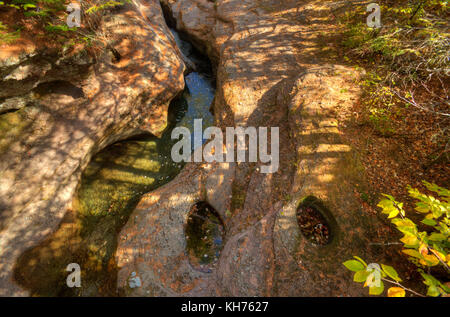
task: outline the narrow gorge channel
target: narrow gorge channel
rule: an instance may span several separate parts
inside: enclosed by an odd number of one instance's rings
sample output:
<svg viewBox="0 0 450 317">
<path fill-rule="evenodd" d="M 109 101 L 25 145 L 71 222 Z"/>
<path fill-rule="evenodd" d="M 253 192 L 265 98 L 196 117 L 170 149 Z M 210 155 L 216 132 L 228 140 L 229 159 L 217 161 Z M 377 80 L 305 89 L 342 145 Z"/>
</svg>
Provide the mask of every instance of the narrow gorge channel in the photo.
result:
<svg viewBox="0 0 450 317">
<path fill-rule="evenodd" d="M 213 116 L 210 111 L 215 92 L 215 81 L 211 65 L 207 57 L 198 52 L 190 43 L 181 38 L 175 30 L 171 29 L 178 46 L 186 59 L 191 62 L 187 66 L 190 72 L 185 77 L 185 90 L 170 103 L 167 128 L 160 138 L 149 134 L 136 136 L 112 144 L 95 155 L 84 171 L 74 199 L 73 209 L 67 213 L 56 231 L 40 244 L 22 254 L 16 264 L 14 275 L 17 282 L 35 296 L 119 296 L 117 289 L 117 267 L 114 256 L 117 245 L 117 235 L 129 218 L 142 196 L 171 181 L 183 168 L 184 164 L 172 162 L 171 149 L 176 140 L 171 140 L 171 133 L 174 128 L 180 126 L 186 127 L 192 131 L 194 119 L 203 119 L 203 130 L 213 124 Z M 67 288 L 66 283 L 67 272 L 66 268 L 69 263 L 78 263 L 82 268 L 82 276 L 83 284 L 81 288 Z"/>
</svg>

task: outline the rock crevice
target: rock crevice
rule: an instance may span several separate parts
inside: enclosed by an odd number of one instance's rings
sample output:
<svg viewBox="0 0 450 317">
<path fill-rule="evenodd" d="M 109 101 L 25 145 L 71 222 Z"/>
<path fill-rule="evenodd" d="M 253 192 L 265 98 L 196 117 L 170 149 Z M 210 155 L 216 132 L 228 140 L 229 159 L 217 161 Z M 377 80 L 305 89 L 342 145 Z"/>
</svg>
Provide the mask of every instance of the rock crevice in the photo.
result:
<svg viewBox="0 0 450 317">
<path fill-rule="evenodd" d="M 133 271 L 143 276 L 142 288 L 127 289 L 127 295 L 147 296 L 174 295 L 247 296 L 327 296 L 362 295 L 361 290 L 353 287 L 341 263 L 353 254 L 364 254 L 372 252 L 367 247 L 368 240 L 374 235 L 370 225 L 375 221 L 362 213 L 358 202 L 352 194 L 355 184 L 364 182 L 364 176 L 358 168 L 356 155 L 347 144 L 342 144 L 337 114 L 340 108 L 350 107 L 359 95 L 359 89 L 353 84 L 359 73 L 351 68 L 331 64 L 322 56 L 318 30 L 329 24 L 330 8 L 317 1 L 288 1 L 218 0 L 213 3 L 205 0 L 161 0 L 166 14 L 174 20 L 178 29 L 188 34 L 195 45 L 207 53 L 216 66 L 217 90 L 213 107 L 216 125 L 222 128 L 235 126 L 280 127 L 280 168 L 275 174 L 260 174 L 259 163 L 220 164 L 214 163 L 190 164 L 173 182 L 143 197 L 135 212 L 136 222 L 129 222 L 120 235 L 123 239 L 119 244 L 116 256 L 120 266 L 118 286 L 127 288 L 127 282 Z M 205 200 L 212 205 L 223 218 L 226 232 L 223 249 L 216 267 L 209 274 L 199 274 L 188 265 L 183 230 L 190 207 L 197 202 Z M 308 196 L 314 196 L 321 200 L 336 220 L 335 236 L 330 244 L 317 247 L 301 235 L 295 213 L 300 202 Z M 151 234 L 142 228 L 156 228 Z"/>
<path fill-rule="evenodd" d="M 108 36 L 121 58 L 115 61 L 106 49 L 95 62 L 83 51 L 73 55 L 58 53 L 54 56 L 46 57 L 45 49 L 17 55 L 23 57 L 14 61 L 10 59 L 1 62 L 2 83 L 0 93 L 4 99 L 0 105 L 0 112 L 12 108 L 22 108 L 19 121 L 10 113 L 0 115 L 0 151 L 0 176 L 2 180 L 0 187 L 1 224 L 0 243 L 0 295 L 26 295 L 27 291 L 18 286 L 13 279 L 13 267 L 20 254 L 40 241 L 54 231 L 64 215 L 72 209 L 72 199 L 82 171 L 95 153 L 108 145 L 131 136 L 145 132 L 160 135 L 167 123 L 167 111 L 170 100 L 184 89 L 184 65 L 173 42 L 172 36 L 164 21 L 159 3 L 154 0 L 125 5 L 111 18 L 105 16 L 100 26 L 100 31 Z M 49 61 L 43 67 L 35 61 Z"/>
</svg>

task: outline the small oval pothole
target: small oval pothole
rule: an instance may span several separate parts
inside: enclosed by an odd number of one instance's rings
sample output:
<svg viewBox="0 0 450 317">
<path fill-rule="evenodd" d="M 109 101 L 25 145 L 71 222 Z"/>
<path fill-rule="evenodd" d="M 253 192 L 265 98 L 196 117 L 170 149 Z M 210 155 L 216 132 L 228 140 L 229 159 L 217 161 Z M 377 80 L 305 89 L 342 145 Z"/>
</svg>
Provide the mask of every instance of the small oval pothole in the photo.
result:
<svg viewBox="0 0 450 317">
<path fill-rule="evenodd" d="M 298 223 L 300 230 L 307 240 L 316 245 L 326 245 L 330 243 L 332 239 L 332 234 L 331 227 L 324 215 L 326 212 L 325 208 L 318 198 L 313 196 L 309 196 L 303 200 L 301 204 L 298 206 L 296 214 Z"/>
<path fill-rule="evenodd" d="M 225 232 L 223 223 L 220 216 L 214 208 L 206 202 L 199 202 L 193 205 L 189 213 L 185 229 L 186 243 L 186 249 L 190 264 L 195 269 L 202 272 L 210 272 L 217 262 L 221 251 L 223 247 L 223 241 Z"/>
</svg>

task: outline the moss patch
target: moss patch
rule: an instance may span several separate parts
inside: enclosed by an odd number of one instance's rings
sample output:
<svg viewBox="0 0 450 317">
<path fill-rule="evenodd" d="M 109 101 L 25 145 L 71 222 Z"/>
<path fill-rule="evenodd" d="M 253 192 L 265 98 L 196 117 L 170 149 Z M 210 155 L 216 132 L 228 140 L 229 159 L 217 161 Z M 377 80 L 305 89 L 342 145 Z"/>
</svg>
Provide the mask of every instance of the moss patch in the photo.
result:
<svg viewBox="0 0 450 317">
<path fill-rule="evenodd" d="M 1 153 L 7 150 L 11 144 L 31 126 L 32 120 L 28 117 L 25 109 L 21 109 L 19 110 L 5 113 L 0 116 L 0 153 Z"/>
<path fill-rule="evenodd" d="M 55 233 L 39 245 L 23 253 L 16 266 L 15 273 L 16 280 L 30 291 L 32 295 L 43 296 L 81 296 L 116 295 L 116 284 L 117 268 L 114 261 L 114 253 L 117 246 L 116 235 L 128 219 L 143 194 L 149 192 L 173 179 L 182 168 L 183 163 L 174 163 L 170 157 L 170 150 L 173 142 L 170 138 L 170 127 L 160 140 L 152 135 L 124 141 L 113 144 L 94 156 L 84 173 L 74 203 L 74 211 L 68 213 Z M 82 288 L 68 288 L 65 282 L 69 273 L 65 270 L 69 263 L 79 263 L 82 271 Z M 176 111 L 185 111 L 181 108 L 177 107 Z M 174 126 L 173 121 L 170 126 Z"/>
<path fill-rule="evenodd" d="M 172 129 L 176 126 L 192 127 L 194 118 L 204 118 L 203 128 L 210 126 L 214 120 L 208 110 L 214 97 L 214 89 L 210 80 L 200 74 L 192 73 L 186 78 L 187 88 L 180 98 L 174 99 L 169 108 L 169 123 L 161 138 L 149 135 L 137 137 L 113 144 L 94 156 L 84 172 L 73 204 L 74 210 L 66 215 L 57 231 L 39 245 L 26 251 L 18 260 L 15 270 L 15 279 L 33 295 L 40 296 L 117 296 L 117 268 L 114 257 L 117 246 L 117 235 L 144 194 L 149 192 L 169 182 L 179 173 L 185 163 L 174 163 L 171 158 L 171 148 L 177 140 L 171 140 Z M 82 281 L 80 288 L 68 288 L 65 283 L 69 273 L 65 269 L 70 262 L 80 264 Z M 20 112 L 9 114 L 8 120 L 16 124 L 24 123 Z M 10 134 L 18 133 L 27 127 L 12 126 Z"/>
</svg>

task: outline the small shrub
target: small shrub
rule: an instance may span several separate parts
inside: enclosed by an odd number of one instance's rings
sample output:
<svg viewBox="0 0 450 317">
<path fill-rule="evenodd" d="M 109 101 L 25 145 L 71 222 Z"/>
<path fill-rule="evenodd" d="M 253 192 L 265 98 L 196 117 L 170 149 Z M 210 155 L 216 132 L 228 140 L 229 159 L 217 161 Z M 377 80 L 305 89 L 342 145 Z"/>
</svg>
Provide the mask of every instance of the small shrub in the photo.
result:
<svg viewBox="0 0 450 317">
<path fill-rule="evenodd" d="M 96 31 L 100 17 L 108 10 L 128 3 L 130 0 L 113 1 L 97 0 L 84 1 L 81 5 L 82 13 L 82 23 L 84 26 L 80 28 L 69 28 L 66 23 L 66 19 L 68 12 L 66 12 L 68 1 L 64 0 L 12 0 L 10 1 L 0 1 L 0 8 L 3 7 L 16 10 L 22 15 L 24 21 L 33 21 L 42 26 L 42 29 L 46 32 L 45 36 L 51 39 L 62 40 L 63 42 L 70 37 L 70 42 L 84 43 L 90 45 L 97 36 Z M 20 30 L 12 32 L 8 32 L 0 26 L 0 42 L 10 44 L 20 37 Z M 9 26 L 4 26 L 7 30 Z M 72 45 L 66 43 L 65 46 Z M 8 29 L 12 29 L 11 25 Z"/>
<path fill-rule="evenodd" d="M 445 84 L 450 74 L 449 62 L 450 58 L 450 43 L 448 29 L 448 1 L 424 1 L 420 0 L 410 1 L 402 0 L 398 1 L 380 0 L 382 27 L 378 29 L 371 29 L 366 25 L 365 20 L 367 14 L 365 5 L 355 5 L 340 18 L 341 25 L 342 43 L 348 55 L 360 60 L 371 68 L 381 79 L 377 85 L 389 89 L 399 104 L 409 104 L 419 109 L 448 117 L 448 113 L 438 110 L 447 109 L 448 100 Z M 385 100 L 381 99 L 376 102 L 379 108 L 385 108 Z M 417 95 L 427 95 L 419 101 L 413 97 Z"/>
<path fill-rule="evenodd" d="M 1 22 L 0 23 L 0 43 L 10 44 L 19 38 L 21 30 L 19 29 L 15 31 L 11 32 L 8 31 L 8 27 Z"/>
<path fill-rule="evenodd" d="M 408 260 L 416 265 L 423 279 L 423 283 L 427 286 L 427 296 L 447 296 L 450 292 L 450 288 L 433 276 L 433 268 L 442 267 L 450 275 L 450 190 L 425 182 L 424 184 L 429 191 L 436 193 L 439 199 L 431 195 L 427 195 L 414 188 L 408 187 L 409 196 L 417 200 L 415 210 L 425 216 L 421 223 L 426 226 L 426 230 L 420 231 L 419 226 L 410 219 L 406 217 L 406 213 L 401 202 L 397 202 L 391 195 L 383 195 L 387 198 L 382 200 L 378 205 L 396 227 L 404 235 L 400 240 L 403 244 L 402 252 L 408 256 Z M 396 286 L 388 289 L 387 296 L 392 297 L 403 297 L 407 291 L 422 296 L 417 292 L 401 285 L 401 279 L 393 267 L 383 264 L 372 263 L 368 265 L 360 258 L 356 256 L 354 258 L 343 263 L 348 269 L 355 272 L 353 281 L 364 283 L 364 287 L 369 286 L 369 295 L 381 295 L 384 290 L 384 281 Z M 378 283 L 374 282 L 378 275 Z"/>
</svg>

